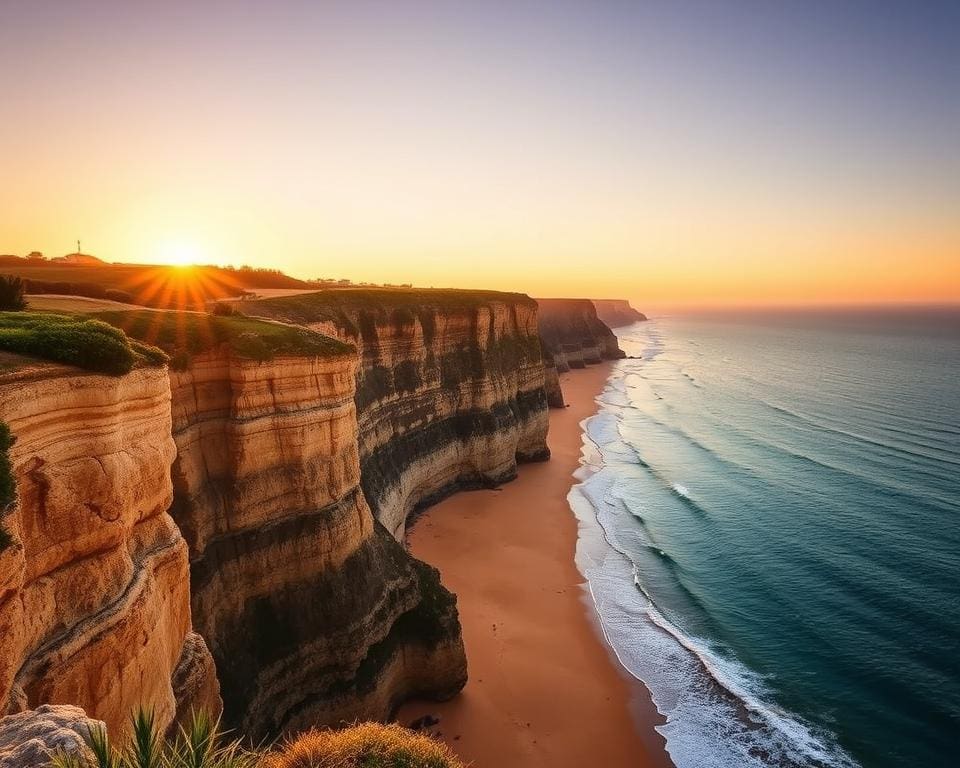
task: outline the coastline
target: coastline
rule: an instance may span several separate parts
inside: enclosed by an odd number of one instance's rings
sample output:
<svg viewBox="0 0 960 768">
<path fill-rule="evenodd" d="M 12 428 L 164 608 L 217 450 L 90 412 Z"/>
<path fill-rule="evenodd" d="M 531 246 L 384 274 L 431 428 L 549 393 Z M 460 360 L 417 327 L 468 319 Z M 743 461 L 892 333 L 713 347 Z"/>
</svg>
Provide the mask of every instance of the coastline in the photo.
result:
<svg viewBox="0 0 960 768">
<path fill-rule="evenodd" d="M 595 397 L 602 392 L 613 365 L 608 362 L 561 376 L 568 408 L 551 410 L 548 442 L 553 456 L 549 462 L 521 466 L 518 478 L 500 489 L 456 494 L 421 514 L 407 537 L 412 554 L 440 569 L 444 583 L 457 594 L 468 659 L 469 682 L 462 692 L 450 702 L 410 702 L 401 708 L 396 718 L 404 725 L 428 713 L 441 719 L 433 730 L 464 760 L 477 768 L 548 767 L 592 765 L 667 768 L 671 765 L 663 739 L 653 728 L 663 722 L 646 689 L 622 669 L 604 640 L 574 559 L 579 525 L 566 499 L 581 461 L 582 421 L 596 412 Z"/>
</svg>

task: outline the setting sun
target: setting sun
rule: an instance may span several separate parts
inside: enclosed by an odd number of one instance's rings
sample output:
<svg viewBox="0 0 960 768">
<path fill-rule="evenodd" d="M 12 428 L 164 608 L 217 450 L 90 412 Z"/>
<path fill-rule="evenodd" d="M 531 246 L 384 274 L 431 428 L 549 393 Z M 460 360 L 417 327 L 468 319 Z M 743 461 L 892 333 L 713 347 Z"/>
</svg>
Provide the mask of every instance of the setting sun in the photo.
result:
<svg viewBox="0 0 960 768">
<path fill-rule="evenodd" d="M 158 257 L 161 263 L 171 266 L 182 267 L 189 267 L 197 264 L 201 259 L 202 254 L 200 249 L 193 243 L 178 241 L 164 243 L 158 250 Z"/>
</svg>

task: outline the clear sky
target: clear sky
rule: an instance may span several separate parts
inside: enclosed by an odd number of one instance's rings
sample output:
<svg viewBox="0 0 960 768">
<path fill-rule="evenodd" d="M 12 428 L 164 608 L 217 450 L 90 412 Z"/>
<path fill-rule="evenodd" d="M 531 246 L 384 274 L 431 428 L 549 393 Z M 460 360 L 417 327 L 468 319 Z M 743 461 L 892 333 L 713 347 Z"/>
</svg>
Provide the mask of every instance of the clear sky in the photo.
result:
<svg viewBox="0 0 960 768">
<path fill-rule="evenodd" d="M 275 266 L 298 276 L 521 290 L 535 295 L 625 297 L 651 309 L 697 304 L 960 301 L 960 2 L 741 1 L 527 2 L 171 2 L 0 0 L 0 253 L 61 255 L 81 237 L 85 250 L 112 261 L 154 262 L 188 257 L 201 262 Z"/>
</svg>

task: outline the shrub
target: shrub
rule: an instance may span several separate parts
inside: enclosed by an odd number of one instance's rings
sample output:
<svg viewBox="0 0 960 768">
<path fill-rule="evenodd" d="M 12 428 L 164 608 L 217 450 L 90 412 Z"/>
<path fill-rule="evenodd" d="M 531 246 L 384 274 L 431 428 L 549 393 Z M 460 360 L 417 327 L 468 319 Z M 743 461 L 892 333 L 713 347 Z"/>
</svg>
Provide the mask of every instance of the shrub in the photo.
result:
<svg viewBox="0 0 960 768">
<path fill-rule="evenodd" d="M 21 311 L 26 309 L 27 303 L 25 297 L 25 282 L 19 277 L 4 275 L 0 275 L 0 311 Z"/>
<path fill-rule="evenodd" d="M 117 375 L 127 373 L 138 363 L 159 365 L 166 361 L 162 351 L 143 345 L 133 345 L 122 331 L 104 322 L 84 317 L 34 313 L 0 313 L 0 348 L 11 352 L 69 364 L 88 370 Z"/>
<path fill-rule="evenodd" d="M 462 764 L 445 745 L 425 735 L 416 733 L 395 724 L 364 723 L 340 730 L 312 730 L 287 742 L 276 751 L 267 754 L 262 762 L 263 768 L 464 768 Z"/>
<path fill-rule="evenodd" d="M 127 744 L 120 748 L 116 747 L 105 730 L 101 728 L 90 731 L 86 740 L 92 757 L 61 751 L 55 754 L 51 762 L 52 768 L 256 768 L 258 756 L 241 748 L 238 741 L 227 741 L 218 721 L 213 720 L 204 712 L 194 713 L 187 725 L 180 725 L 177 735 L 171 740 L 165 740 L 156 729 L 154 711 L 141 708 L 131 716 L 131 735 Z"/>
<path fill-rule="evenodd" d="M 228 303 L 220 301 L 216 301 L 211 305 L 210 314 L 216 316 L 233 316 L 238 314 L 232 305 Z"/>
</svg>

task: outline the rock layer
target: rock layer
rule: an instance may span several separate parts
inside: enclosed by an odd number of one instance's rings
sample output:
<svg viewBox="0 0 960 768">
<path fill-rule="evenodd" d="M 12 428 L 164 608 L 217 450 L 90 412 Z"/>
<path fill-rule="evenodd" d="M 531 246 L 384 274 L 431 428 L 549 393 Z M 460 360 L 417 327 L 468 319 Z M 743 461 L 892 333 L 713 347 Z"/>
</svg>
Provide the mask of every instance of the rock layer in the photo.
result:
<svg viewBox="0 0 960 768">
<path fill-rule="evenodd" d="M 611 328 L 615 328 L 629 325 L 635 322 L 648 320 L 646 316 L 632 307 L 627 300 L 617 299 L 609 299 L 601 300 L 596 299 L 592 301 L 596 309 L 598 318 Z"/>
<path fill-rule="evenodd" d="M 0 414 L 17 440 L 9 453 L 19 498 L 3 522 L 13 541 L 0 554 L 0 690 L 2 711 L 15 712 L 49 702 L 77 704 L 112 728 L 123 730 L 131 708 L 143 700 L 154 703 L 159 724 L 166 726 L 191 706 L 202 705 L 216 712 L 220 702 L 209 656 L 203 641 L 192 633 L 186 544 L 167 512 L 173 494 L 169 470 L 176 450 L 170 433 L 169 382 L 164 369 L 140 369 L 121 377 L 86 374 L 58 365 L 26 365 L 0 377 Z"/>
<path fill-rule="evenodd" d="M 282 357 L 263 363 L 240 359 L 223 349 L 196 356 L 185 371 L 171 371 L 173 432 L 179 453 L 173 469 L 174 515 L 190 545 L 194 616 L 213 652 L 224 696 L 226 721 L 256 740 L 320 724 L 337 724 L 355 719 L 385 719 L 402 700 L 414 695 L 449 697 L 465 684 L 466 668 L 454 598 L 440 586 L 437 572 L 413 559 L 375 522 L 362 492 L 355 397 L 356 356 Z"/>
<path fill-rule="evenodd" d="M 533 300 L 518 294 L 465 291 L 342 290 L 243 304 L 246 312 L 306 325 L 355 344 L 360 355 L 356 396 L 362 488 L 368 504 L 387 529 L 399 540 L 411 513 L 459 489 L 494 486 L 516 476 L 518 462 L 548 459 L 546 440 L 548 421 L 545 372 L 537 330 L 537 306 Z"/>
<path fill-rule="evenodd" d="M 598 363 L 606 359 L 618 359 L 624 357 L 624 352 L 619 348 L 616 336 L 598 317 L 594 303 L 585 299 L 538 299 L 539 311 L 539 331 L 545 347 L 553 358 L 557 371 L 562 373 L 572 368 L 582 368 L 586 365 Z"/>
</svg>

